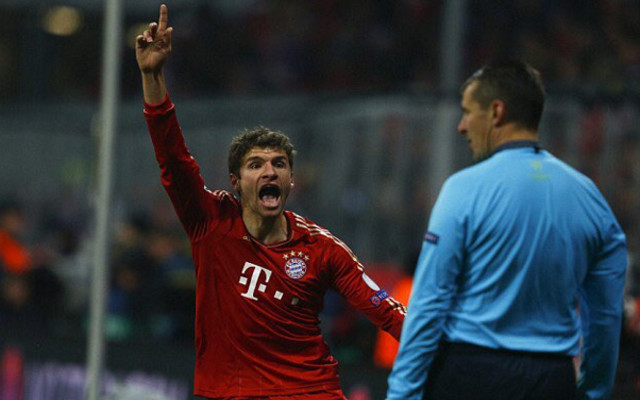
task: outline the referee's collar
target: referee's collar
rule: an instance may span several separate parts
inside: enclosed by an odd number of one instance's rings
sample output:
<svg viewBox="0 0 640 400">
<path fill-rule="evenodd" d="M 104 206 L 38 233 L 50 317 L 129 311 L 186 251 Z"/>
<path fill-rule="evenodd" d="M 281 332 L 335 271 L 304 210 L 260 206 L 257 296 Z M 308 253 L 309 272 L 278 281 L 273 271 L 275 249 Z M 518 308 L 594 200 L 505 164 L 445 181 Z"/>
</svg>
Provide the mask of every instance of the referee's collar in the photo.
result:
<svg viewBox="0 0 640 400">
<path fill-rule="evenodd" d="M 530 140 L 518 140 L 514 141 L 507 142 L 495 148 L 491 155 L 493 155 L 503 150 L 522 148 L 530 147 L 534 149 L 537 154 L 541 149 L 538 141 Z"/>
</svg>

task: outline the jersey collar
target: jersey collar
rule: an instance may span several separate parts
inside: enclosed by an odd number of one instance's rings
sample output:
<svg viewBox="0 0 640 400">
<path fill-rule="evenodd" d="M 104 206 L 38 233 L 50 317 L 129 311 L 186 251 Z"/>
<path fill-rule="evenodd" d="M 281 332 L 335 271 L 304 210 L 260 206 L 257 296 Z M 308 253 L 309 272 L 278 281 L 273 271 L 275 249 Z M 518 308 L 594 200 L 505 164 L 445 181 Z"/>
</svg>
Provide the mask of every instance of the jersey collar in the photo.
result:
<svg viewBox="0 0 640 400">
<path fill-rule="evenodd" d="M 501 151 L 506 150 L 513 149 L 530 147 L 534 149 L 537 154 L 541 149 L 538 141 L 528 140 L 519 140 L 507 142 L 495 148 L 491 155 L 493 155 Z"/>
</svg>

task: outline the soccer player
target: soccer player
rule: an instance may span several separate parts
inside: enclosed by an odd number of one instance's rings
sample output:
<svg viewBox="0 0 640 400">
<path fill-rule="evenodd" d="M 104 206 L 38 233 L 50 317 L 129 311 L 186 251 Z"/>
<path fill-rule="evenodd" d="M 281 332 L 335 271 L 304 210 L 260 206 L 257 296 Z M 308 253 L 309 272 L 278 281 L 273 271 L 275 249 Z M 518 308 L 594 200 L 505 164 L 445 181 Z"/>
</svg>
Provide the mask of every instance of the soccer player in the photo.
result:
<svg viewBox="0 0 640 400">
<path fill-rule="evenodd" d="M 363 266 L 348 247 L 324 228 L 301 216 L 283 209 L 293 184 L 294 147 L 285 135 L 263 127 L 245 131 L 233 139 L 229 153 L 230 182 L 239 198 L 224 190 L 209 191 L 205 186 L 197 164 L 188 151 L 176 118 L 175 108 L 168 95 L 162 66 L 171 52 L 172 27 L 168 27 L 168 9 L 162 4 L 158 23 L 151 23 L 148 30 L 137 37 L 136 57 L 141 73 L 147 123 L 161 172 L 162 183 L 190 240 L 197 275 L 194 394 L 212 399 L 332 400 L 345 398 L 340 388 L 337 364 L 322 338 L 318 322 L 325 292 L 332 287 L 378 326 L 399 339 L 405 312 L 404 306 L 393 299 L 364 273 Z"/>
<path fill-rule="evenodd" d="M 544 102 L 544 89 L 538 72 L 529 65 L 516 61 L 490 63 L 476 72 L 462 86 L 462 116 L 457 129 L 467 140 L 477 163 L 453 175 L 445 182 L 432 211 L 418 264 L 399 350 L 389 381 L 388 400 L 497 400 L 544 400 L 609 399 L 615 374 L 621 325 L 623 289 L 627 262 L 626 239 L 610 208 L 592 181 L 540 147 L 538 129 Z M 579 353 L 582 338 L 582 358 L 577 385 L 572 358 Z"/>
</svg>

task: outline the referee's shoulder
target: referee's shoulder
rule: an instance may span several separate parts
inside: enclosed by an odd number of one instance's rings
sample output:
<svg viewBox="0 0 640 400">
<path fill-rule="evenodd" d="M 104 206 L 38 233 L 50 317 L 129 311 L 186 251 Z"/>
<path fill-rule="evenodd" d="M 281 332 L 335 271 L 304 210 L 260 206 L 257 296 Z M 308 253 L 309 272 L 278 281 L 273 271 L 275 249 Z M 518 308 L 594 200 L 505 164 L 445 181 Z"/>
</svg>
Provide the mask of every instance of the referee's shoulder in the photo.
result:
<svg viewBox="0 0 640 400">
<path fill-rule="evenodd" d="M 469 188 L 476 185 L 480 182 L 495 177 L 495 173 L 492 168 L 486 168 L 490 166 L 485 163 L 479 163 L 464 168 L 450 175 L 445 181 L 443 187 L 449 187 L 450 189 L 457 188 Z"/>
</svg>

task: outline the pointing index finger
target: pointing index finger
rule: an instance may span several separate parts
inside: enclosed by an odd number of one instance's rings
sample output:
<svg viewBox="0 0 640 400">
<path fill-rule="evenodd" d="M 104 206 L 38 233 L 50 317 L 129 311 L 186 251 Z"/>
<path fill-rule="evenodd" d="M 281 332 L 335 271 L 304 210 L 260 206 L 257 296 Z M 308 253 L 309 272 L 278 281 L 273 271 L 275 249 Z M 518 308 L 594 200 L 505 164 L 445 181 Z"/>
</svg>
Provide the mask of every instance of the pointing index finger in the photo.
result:
<svg viewBox="0 0 640 400">
<path fill-rule="evenodd" d="M 167 28 L 168 20 L 168 9 L 166 5 L 162 4 L 160 7 L 160 13 L 159 17 L 158 26 L 159 30 L 163 31 Z"/>
</svg>

